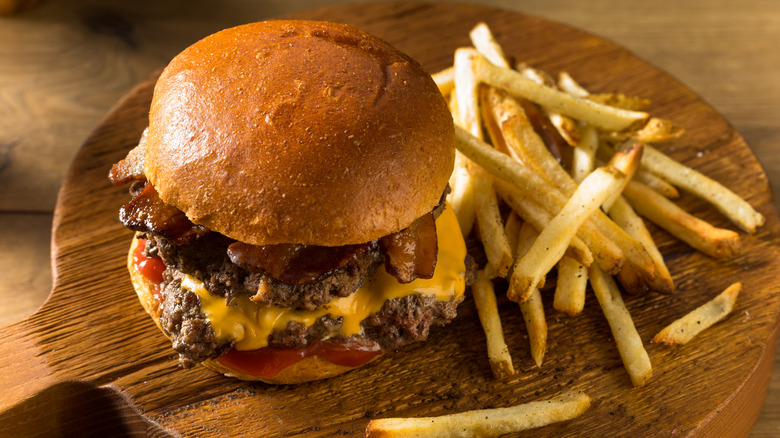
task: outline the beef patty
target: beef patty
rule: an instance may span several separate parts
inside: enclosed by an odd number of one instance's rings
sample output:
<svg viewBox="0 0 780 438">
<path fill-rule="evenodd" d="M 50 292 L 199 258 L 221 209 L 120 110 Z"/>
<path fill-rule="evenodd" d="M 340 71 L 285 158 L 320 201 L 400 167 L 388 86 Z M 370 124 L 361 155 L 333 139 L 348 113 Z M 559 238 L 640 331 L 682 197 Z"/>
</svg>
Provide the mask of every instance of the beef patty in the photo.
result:
<svg viewBox="0 0 780 438">
<path fill-rule="evenodd" d="M 219 357 L 232 347 L 232 342 L 218 340 L 208 320 L 202 312 L 198 295 L 180 285 L 184 274 L 168 268 L 164 273 L 164 283 L 161 289 L 161 326 L 172 341 L 173 348 L 179 355 L 180 365 L 187 369 L 206 359 Z M 439 301 L 429 295 L 410 295 L 386 301 L 380 311 L 371 315 L 361 323 L 364 330 L 363 335 L 355 335 L 346 340 L 366 345 L 377 345 L 384 351 L 395 351 L 409 343 L 427 339 L 430 327 L 443 325 L 455 318 L 459 301 Z M 285 329 L 275 331 L 268 337 L 269 346 L 302 348 L 315 341 L 332 337 L 339 338 L 335 333 L 341 328 L 342 322 L 340 318 L 331 318 L 325 315 L 309 326 L 290 321 Z"/>
</svg>

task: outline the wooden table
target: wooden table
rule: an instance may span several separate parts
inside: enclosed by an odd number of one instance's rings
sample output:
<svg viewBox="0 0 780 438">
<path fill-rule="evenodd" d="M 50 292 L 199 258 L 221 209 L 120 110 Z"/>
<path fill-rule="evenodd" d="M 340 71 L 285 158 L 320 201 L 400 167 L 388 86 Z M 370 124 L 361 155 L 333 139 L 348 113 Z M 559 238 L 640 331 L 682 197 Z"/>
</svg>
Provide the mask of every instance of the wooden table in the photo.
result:
<svg viewBox="0 0 780 438">
<path fill-rule="evenodd" d="M 307 0 L 224 1 L 216 11 L 211 3 L 175 1 L 162 3 L 145 0 L 108 6 L 81 0 L 49 1 L 14 16 L 0 18 L 0 189 L 0 280 L 0 325 L 10 324 L 32 313 L 45 299 L 50 289 L 49 238 L 53 210 L 60 182 L 74 154 L 108 109 L 126 92 L 194 40 L 227 26 L 336 2 Z M 675 76 L 710 103 L 734 125 L 762 161 L 775 190 L 780 186 L 780 150 L 771 147 L 780 140 L 780 82 L 775 74 L 780 66 L 780 55 L 775 46 L 780 39 L 780 3 L 770 0 L 707 0 L 624 2 L 605 0 L 595 2 L 527 0 L 518 5 L 509 0 L 487 0 L 480 3 L 540 16 L 575 26 L 614 41 Z M 780 431 L 780 357 L 779 353 L 764 409 L 750 436 L 776 436 Z"/>
</svg>

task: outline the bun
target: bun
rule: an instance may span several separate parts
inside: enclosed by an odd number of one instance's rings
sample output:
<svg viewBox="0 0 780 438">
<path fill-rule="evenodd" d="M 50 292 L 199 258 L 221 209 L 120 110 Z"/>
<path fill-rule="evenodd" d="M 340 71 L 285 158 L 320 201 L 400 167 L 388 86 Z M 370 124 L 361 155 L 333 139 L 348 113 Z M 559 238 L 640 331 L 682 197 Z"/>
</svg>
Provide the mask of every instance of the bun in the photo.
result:
<svg viewBox="0 0 780 438">
<path fill-rule="evenodd" d="M 437 206 L 454 164 L 454 129 L 448 106 L 432 79 L 418 63 L 377 38 L 347 25 L 308 21 L 269 21 L 225 29 L 192 45 L 174 59 L 163 72 L 155 88 L 145 153 L 145 173 L 164 201 L 180 209 L 194 222 L 234 239 L 256 245 L 287 243 L 332 246 L 361 243 L 401 230 Z"/>
<path fill-rule="evenodd" d="M 281 370 L 278 374 L 271 378 L 262 378 L 233 369 L 215 360 L 207 360 L 200 363 L 207 368 L 227 376 L 247 381 L 260 381 L 271 384 L 295 384 L 324 379 L 337 376 L 355 368 L 335 364 L 320 356 L 307 356 L 307 357 Z M 127 262 L 133 286 L 142 305 L 160 330 L 165 334 L 160 323 L 160 308 L 158 299 L 154 297 L 155 284 L 142 275 L 136 268 L 133 262 L 133 253 L 138 244 L 138 239 L 134 237 L 131 244 Z M 381 356 L 379 353 L 373 360 Z"/>
</svg>

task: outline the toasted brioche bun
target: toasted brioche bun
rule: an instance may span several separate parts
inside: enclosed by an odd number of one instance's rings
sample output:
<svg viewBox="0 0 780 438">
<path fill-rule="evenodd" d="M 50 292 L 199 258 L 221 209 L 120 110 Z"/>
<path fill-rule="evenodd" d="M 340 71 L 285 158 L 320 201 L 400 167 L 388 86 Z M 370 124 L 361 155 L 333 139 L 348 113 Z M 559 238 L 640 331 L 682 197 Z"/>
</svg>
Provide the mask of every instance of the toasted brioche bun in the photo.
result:
<svg viewBox="0 0 780 438">
<path fill-rule="evenodd" d="M 260 381 L 272 384 L 296 384 L 329 378 L 342 374 L 355 368 L 336 364 L 318 355 L 304 357 L 305 358 L 288 366 L 271 378 L 263 378 L 234 369 L 216 360 L 207 360 L 200 363 L 207 368 L 227 376 L 249 381 Z M 133 259 L 133 254 L 138 244 L 138 239 L 133 237 L 128 255 L 127 266 L 130 273 L 132 284 L 141 304 L 160 330 L 167 336 L 160 323 L 160 303 L 154 295 L 156 284 L 142 275 L 137 269 Z M 374 359 L 381 357 L 381 352 Z"/>
<path fill-rule="evenodd" d="M 269 21 L 229 28 L 195 43 L 173 59 L 158 79 L 151 108 L 143 171 L 165 202 L 180 209 L 194 222 L 239 241 L 256 245 L 287 243 L 334 246 L 367 242 L 403 229 L 437 206 L 454 164 L 454 128 L 447 104 L 427 72 L 416 62 L 378 38 L 352 27 L 335 23 L 302 21 Z"/>
</svg>

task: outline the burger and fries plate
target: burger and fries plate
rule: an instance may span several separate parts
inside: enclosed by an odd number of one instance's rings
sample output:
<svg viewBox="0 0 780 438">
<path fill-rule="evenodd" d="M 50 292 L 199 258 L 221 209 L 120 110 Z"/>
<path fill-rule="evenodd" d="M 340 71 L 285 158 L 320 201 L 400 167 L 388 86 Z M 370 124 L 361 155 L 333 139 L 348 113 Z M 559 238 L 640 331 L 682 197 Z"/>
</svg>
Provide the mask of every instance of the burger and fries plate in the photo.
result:
<svg viewBox="0 0 780 438">
<path fill-rule="evenodd" d="M 492 331 L 500 324 L 504 344 L 482 329 L 483 304 L 470 297 L 460 306 L 458 318 L 449 326 L 435 329 L 428 340 L 334 379 L 295 386 L 272 386 L 232 381 L 204 369 L 176 370 L 168 347 L 142 313 L 128 310 L 138 308 L 121 267 L 129 235 L 112 218 L 126 196 L 110 186 L 97 191 L 90 216 L 101 215 L 100 225 L 82 236 L 75 225 L 88 223 L 78 196 L 89 194 L 95 185 L 105 186 L 105 168 L 124 156 L 143 131 L 154 78 L 142 83 L 112 111 L 78 156 L 60 198 L 54 236 L 55 265 L 60 276 L 52 298 L 40 314 L 55 314 L 53 304 L 85 284 L 64 268 L 75 259 L 94 260 L 82 254 L 98 240 L 105 243 L 96 251 L 114 259 L 95 280 L 99 284 L 85 288 L 84 306 L 92 306 L 97 296 L 116 296 L 116 303 L 93 309 L 93 324 L 79 323 L 80 330 L 107 334 L 99 344 L 69 356 L 67 346 L 83 336 L 70 333 L 40 341 L 57 354 L 56 361 L 80 372 L 56 371 L 56 375 L 115 385 L 127 393 L 146 416 L 183 435 L 216 436 L 224 435 L 303 436 L 364 435 L 370 419 L 400 418 L 427 423 L 433 416 L 456 422 L 469 416 L 481 417 L 470 424 L 507 433 L 499 416 L 504 408 L 535 409 L 540 405 L 572 403 L 558 419 L 567 419 L 531 432 L 535 436 L 690 436 L 725 431 L 745 434 L 762 405 L 752 401 L 750 412 L 739 411 L 740 403 L 763 397 L 777 337 L 779 295 L 773 265 L 780 260 L 776 239 L 777 219 L 766 178 L 748 146 L 718 114 L 675 80 L 611 43 L 562 25 L 514 13 L 466 5 L 376 5 L 332 6 L 296 17 L 346 22 L 384 38 L 435 73 L 454 65 L 456 48 L 475 47 L 468 33 L 480 22 L 486 22 L 507 59 L 555 75 L 564 72 L 590 93 L 621 93 L 650 101 L 644 112 L 685 130 L 685 134 L 652 145 L 658 150 L 716 180 L 745 199 L 767 218 L 752 234 L 707 203 L 682 190 L 674 202 L 693 215 L 738 235 L 741 252 L 723 257 L 704 254 L 653 225 L 648 225 L 674 283 L 674 293 L 624 293 L 618 301 L 607 277 L 595 295 L 589 287 L 583 303 L 564 313 L 553 308 L 554 276 L 542 287 L 540 273 L 528 281 L 490 280 L 509 274 L 519 249 L 510 247 L 512 262 L 495 262 L 481 272 L 480 293 L 497 312 Z M 709 301 L 738 281 L 743 285 L 730 314 L 683 345 L 670 346 L 667 338 L 651 341 L 665 326 Z M 638 371 L 610 330 L 624 332 L 605 320 L 612 302 L 617 319 L 635 327 L 633 340 L 624 342 L 645 352 Z M 467 132 L 459 131 L 460 150 L 474 161 L 483 160 L 483 177 L 505 171 L 503 165 L 490 169 L 491 158 Z M 515 300 L 541 296 L 543 317 L 539 322 L 539 303 L 522 308 L 503 294 L 508 286 Z M 495 261 L 493 244 L 471 239 L 471 250 Z M 527 332 L 525 320 L 534 320 L 547 327 L 542 348 L 538 332 Z M 500 197 L 512 197 L 505 176 L 492 185 Z M 26 336 L 45 326 L 40 317 L 17 330 Z M 593 265 L 608 267 L 608 256 L 596 253 Z M 609 180 L 614 173 L 604 169 L 591 179 Z M 552 220 L 548 213 L 545 220 L 564 231 L 570 227 Z M 488 344 L 497 342 L 499 354 L 489 356 Z M 586 250 L 570 250 L 565 255 L 586 257 Z M 504 71 L 493 84 L 508 86 Z M 542 229 L 535 232 L 543 239 L 556 240 Z M 607 190 L 622 182 L 602 181 Z M 506 227 L 509 235 L 529 234 Z M 514 372 L 507 372 L 507 354 Z M 631 316 L 626 320 L 621 301 Z"/>
</svg>

